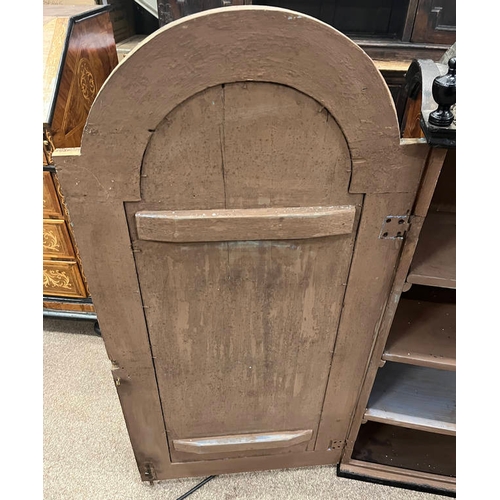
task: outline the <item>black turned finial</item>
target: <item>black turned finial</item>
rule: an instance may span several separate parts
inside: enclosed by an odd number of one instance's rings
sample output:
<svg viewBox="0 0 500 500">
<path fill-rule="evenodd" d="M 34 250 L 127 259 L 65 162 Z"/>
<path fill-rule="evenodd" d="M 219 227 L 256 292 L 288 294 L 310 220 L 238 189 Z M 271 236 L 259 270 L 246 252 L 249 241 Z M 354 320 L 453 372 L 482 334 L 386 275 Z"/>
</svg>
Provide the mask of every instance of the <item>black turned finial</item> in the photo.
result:
<svg viewBox="0 0 500 500">
<path fill-rule="evenodd" d="M 448 74 L 435 78 L 432 87 L 432 94 L 434 99 L 438 105 L 437 109 L 430 113 L 429 118 L 429 123 L 435 126 L 442 127 L 447 127 L 453 122 L 454 116 L 450 109 L 456 102 L 456 58 L 454 57 L 449 59 L 448 64 Z"/>
</svg>

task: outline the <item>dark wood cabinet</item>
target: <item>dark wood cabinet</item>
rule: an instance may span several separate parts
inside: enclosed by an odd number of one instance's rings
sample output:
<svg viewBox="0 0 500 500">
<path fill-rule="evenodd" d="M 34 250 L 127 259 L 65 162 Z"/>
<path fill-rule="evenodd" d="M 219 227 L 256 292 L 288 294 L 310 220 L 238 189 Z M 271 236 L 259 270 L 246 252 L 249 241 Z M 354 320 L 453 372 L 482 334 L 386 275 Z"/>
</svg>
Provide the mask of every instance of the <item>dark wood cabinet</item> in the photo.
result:
<svg viewBox="0 0 500 500">
<path fill-rule="evenodd" d="M 452 45 L 455 41 L 456 37 L 456 4 L 455 0 L 420 0 L 418 6 L 411 38 L 412 42 L 420 42 L 444 44 Z"/>
</svg>

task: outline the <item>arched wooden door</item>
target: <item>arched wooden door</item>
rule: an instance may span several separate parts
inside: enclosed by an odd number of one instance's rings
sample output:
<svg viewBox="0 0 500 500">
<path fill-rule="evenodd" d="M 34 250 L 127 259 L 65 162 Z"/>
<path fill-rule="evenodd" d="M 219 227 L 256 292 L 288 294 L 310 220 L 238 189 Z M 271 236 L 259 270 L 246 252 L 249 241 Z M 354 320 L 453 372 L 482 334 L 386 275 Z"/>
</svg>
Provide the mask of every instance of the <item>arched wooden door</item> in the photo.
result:
<svg viewBox="0 0 500 500">
<path fill-rule="evenodd" d="M 277 8 L 231 8 L 209 11 L 172 24 L 150 37 L 115 70 L 97 97 L 86 126 L 81 151 L 61 152 L 56 160 L 126 420 L 142 478 L 147 479 L 338 462 L 375 334 L 387 298 L 402 239 L 381 236 L 381 227 L 388 216 L 409 214 L 427 151 L 424 141 L 400 142 L 396 114 L 387 88 L 370 59 L 346 37 L 312 18 Z"/>
</svg>

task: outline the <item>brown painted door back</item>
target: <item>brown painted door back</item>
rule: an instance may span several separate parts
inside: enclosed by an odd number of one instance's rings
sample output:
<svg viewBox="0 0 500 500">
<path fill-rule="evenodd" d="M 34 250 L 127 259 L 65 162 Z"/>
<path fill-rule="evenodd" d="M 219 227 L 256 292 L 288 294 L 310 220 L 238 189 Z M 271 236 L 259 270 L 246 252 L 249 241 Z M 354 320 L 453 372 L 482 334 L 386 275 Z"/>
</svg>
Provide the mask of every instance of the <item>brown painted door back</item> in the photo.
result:
<svg viewBox="0 0 500 500">
<path fill-rule="evenodd" d="M 287 86 L 265 83 L 234 83 L 214 87 L 197 94 L 173 110 L 154 131 L 143 158 L 141 173 L 141 202 L 126 204 L 137 269 L 172 461 L 185 461 L 276 453 L 314 449 L 363 196 L 348 193 L 351 165 L 348 147 L 340 128 L 329 113 L 315 100 Z"/>
</svg>

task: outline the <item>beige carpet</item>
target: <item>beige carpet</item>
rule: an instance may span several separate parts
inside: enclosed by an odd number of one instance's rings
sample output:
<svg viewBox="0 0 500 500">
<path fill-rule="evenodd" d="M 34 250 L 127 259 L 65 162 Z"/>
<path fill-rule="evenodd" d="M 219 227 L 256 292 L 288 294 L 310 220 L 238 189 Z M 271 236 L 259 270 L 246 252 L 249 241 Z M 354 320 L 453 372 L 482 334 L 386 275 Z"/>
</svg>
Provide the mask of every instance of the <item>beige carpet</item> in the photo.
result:
<svg viewBox="0 0 500 500">
<path fill-rule="evenodd" d="M 203 478 L 162 481 L 152 486 L 142 483 L 138 473 L 110 371 L 110 367 L 102 339 L 94 335 L 92 322 L 51 319 L 44 319 L 44 500 L 131 500 L 154 499 L 175 500 Z M 336 477 L 336 467 L 319 467 L 218 476 L 190 496 L 188 500 L 232 500 L 236 499 L 259 500 L 430 500 L 448 498 L 443 496 L 407 490 Z"/>
</svg>

